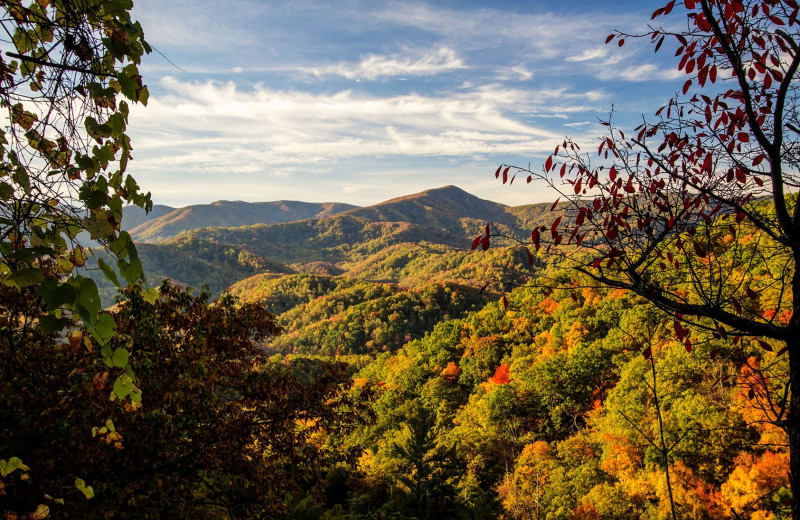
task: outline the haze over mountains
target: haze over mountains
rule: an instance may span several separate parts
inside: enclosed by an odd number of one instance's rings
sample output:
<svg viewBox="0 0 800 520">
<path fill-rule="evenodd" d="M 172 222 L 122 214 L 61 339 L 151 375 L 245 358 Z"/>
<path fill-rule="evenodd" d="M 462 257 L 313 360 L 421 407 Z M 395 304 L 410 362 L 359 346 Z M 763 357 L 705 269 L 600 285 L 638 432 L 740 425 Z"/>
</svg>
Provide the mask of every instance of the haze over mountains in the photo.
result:
<svg viewBox="0 0 800 520">
<path fill-rule="evenodd" d="M 485 222 L 492 221 L 514 232 L 524 232 L 548 207 L 547 203 L 512 207 L 479 198 L 451 185 L 393 199 L 366 207 L 359 207 L 339 202 L 313 203 L 294 201 L 283 201 L 251 203 L 240 201 L 223 201 L 177 208 L 155 204 L 152 212 L 146 215 L 137 207 L 126 208 L 123 226 L 137 242 L 162 242 L 194 229 L 212 227 L 233 227 L 280 224 L 312 219 L 319 221 L 339 215 L 361 221 L 378 222 L 404 222 L 453 234 L 468 236 L 475 234 Z"/>
<path fill-rule="evenodd" d="M 152 242 L 171 238 L 183 231 L 204 227 L 234 227 L 258 224 L 271 224 L 313 218 L 325 218 L 357 206 L 341 203 L 313 203 L 294 201 L 280 201 L 251 203 L 240 201 L 218 201 L 213 203 L 174 208 L 169 206 L 155 205 L 150 213 L 146 214 L 138 207 L 127 207 L 123 224 L 135 241 Z"/>
<path fill-rule="evenodd" d="M 259 281 L 296 273 L 322 275 L 342 275 L 369 282 L 393 283 L 411 287 L 432 283 L 457 283 L 478 288 L 501 276 L 513 278 L 518 271 L 530 268 L 521 252 L 494 248 L 485 254 L 470 254 L 471 241 L 490 220 L 500 231 L 511 236 L 526 237 L 533 226 L 551 222 L 550 204 L 540 204 L 512 207 L 479 198 L 455 186 L 445 186 L 363 207 L 334 202 L 314 203 L 287 201 L 253 203 L 223 201 L 180 208 L 156 205 L 148 216 L 136 208 L 126 208 L 123 224 L 137 243 L 147 277 L 153 284 L 165 277 L 197 288 L 205 284 L 216 295 L 239 281 L 251 289 L 265 285 Z M 248 297 L 239 289 L 239 296 Z"/>
</svg>

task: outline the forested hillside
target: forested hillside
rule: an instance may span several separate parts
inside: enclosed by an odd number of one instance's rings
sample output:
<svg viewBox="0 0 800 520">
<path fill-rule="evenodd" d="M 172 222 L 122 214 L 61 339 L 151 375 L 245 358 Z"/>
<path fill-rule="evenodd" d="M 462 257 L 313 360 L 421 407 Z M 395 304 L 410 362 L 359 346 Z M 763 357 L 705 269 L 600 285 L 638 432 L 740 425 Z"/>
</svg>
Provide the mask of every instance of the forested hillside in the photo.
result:
<svg viewBox="0 0 800 520">
<path fill-rule="evenodd" d="M 366 2 L 275 6 L 271 3 L 157 2 L 134 9 L 132 0 L 13 0 L 0 3 L 0 326 L 0 520 L 94 519 L 265 520 L 800 520 L 800 88 L 800 5 L 797 0 L 671 0 L 636 27 L 626 17 L 642 6 L 590 2 L 477 5 L 455 2 L 400 5 Z M 419 172 L 464 180 L 493 159 L 497 184 L 527 186 L 535 180 L 553 191 L 553 203 L 506 207 L 448 185 L 362 207 L 339 203 L 221 201 L 178 208 L 159 206 L 131 174 L 133 119 L 145 122 L 133 134 L 146 179 L 169 167 L 173 194 L 191 182 L 223 188 L 212 172 L 224 167 L 230 188 L 249 197 L 256 171 L 309 192 L 371 197 L 388 181 L 418 186 Z M 615 87 L 642 101 L 665 98 L 661 86 L 684 74 L 683 87 L 633 129 L 618 127 L 614 108 L 596 127 L 586 119 Z M 635 64 L 636 50 L 614 57 L 587 39 L 610 19 L 626 25 L 604 38 L 614 51 L 639 38 L 677 62 L 671 73 L 657 57 Z M 154 51 L 182 72 L 152 82 L 154 111 L 141 115 L 152 96 L 141 74 L 170 69 L 142 59 Z M 136 11 L 156 27 L 155 43 L 181 50 L 188 72 L 147 42 Z M 506 164 L 547 148 L 541 163 Z M 286 23 L 260 45 L 273 17 Z M 565 127 L 581 133 L 578 138 L 553 139 Z M 175 16 L 190 4 L 192 25 Z"/>
<path fill-rule="evenodd" d="M 170 239 L 187 230 L 211 226 L 235 227 L 258 224 L 271 224 L 313 218 L 324 218 L 354 208 L 352 205 L 340 203 L 311 203 L 295 201 L 284 201 L 253 203 L 238 201 L 218 201 L 210 204 L 194 205 L 180 208 L 158 207 L 145 218 L 134 209 L 124 215 L 123 223 L 129 231 L 134 240 L 142 242 L 155 242 Z"/>
<path fill-rule="evenodd" d="M 457 219 L 450 208 L 459 202 L 507 220 L 492 230 L 513 234 L 526 225 L 536 225 L 561 214 L 547 205 L 507 208 L 473 198 L 450 186 L 329 217 L 272 225 L 193 230 L 167 242 L 139 245 L 139 254 L 151 278 L 170 277 L 189 285 L 204 284 L 245 304 L 264 305 L 282 331 L 258 343 L 271 362 L 293 367 L 301 380 L 313 381 L 320 362 L 343 361 L 354 386 L 349 392 L 362 392 L 369 419 L 353 431 L 331 431 L 322 441 L 326 449 L 358 454 L 348 463 L 333 463 L 319 469 L 322 487 L 306 482 L 286 497 L 286 511 L 291 518 L 462 518 L 565 519 L 592 518 L 649 519 L 678 518 L 784 518 L 789 497 L 785 435 L 772 407 L 780 406 L 787 387 L 785 355 L 762 341 L 708 334 L 687 347 L 663 314 L 625 290 L 601 288 L 590 279 L 563 268 L 512 243 L 469 251 L 478 219 Z M 764 290 L 748 308 L 766 315 L 779 306 L 780 294 Z M 752 257 L 747 278 L 771 277 L 776 267 Z M 747 233 L 724 238 L 748 244 Z"/>
</svg>

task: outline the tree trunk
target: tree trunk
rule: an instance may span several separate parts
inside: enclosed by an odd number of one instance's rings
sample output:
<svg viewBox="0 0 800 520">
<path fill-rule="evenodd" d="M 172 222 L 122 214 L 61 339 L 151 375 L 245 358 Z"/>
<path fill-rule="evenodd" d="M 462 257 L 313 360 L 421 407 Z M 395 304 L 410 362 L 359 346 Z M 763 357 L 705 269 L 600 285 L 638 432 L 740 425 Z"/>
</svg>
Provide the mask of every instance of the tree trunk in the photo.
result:
<svg viewBox="0 0 800 520">
<path fill-rule="evenodd" d="M 792 494 L 792 520 L 800 520 L 800 426 L 797 421 L 800 416 L 800 392 L 797 387 L 800 383 L 800 330 L 796 334 L 792 334 L 787 341 L 787 353 L 789 357 L 789 377 L 791 392 L 790 398 L 789 413 L 787 420 L 787 427 L 789 439 L 790 465 L 790 482 Z"/>
</svg>

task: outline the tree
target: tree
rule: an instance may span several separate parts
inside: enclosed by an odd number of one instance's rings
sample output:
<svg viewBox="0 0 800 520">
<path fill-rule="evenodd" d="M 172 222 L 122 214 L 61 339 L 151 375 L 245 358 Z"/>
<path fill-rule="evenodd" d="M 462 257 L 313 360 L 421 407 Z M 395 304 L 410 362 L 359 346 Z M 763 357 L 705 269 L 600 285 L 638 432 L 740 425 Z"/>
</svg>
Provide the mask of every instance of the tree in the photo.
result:
<svg viewBox="0 0 800 520">
<path fill-rule="evenodd" d="M 150 51 L 140 25 L 130 19 L 131 0 L 35 0 L 26 6 L 19 0 L 0 1 L 0 38 L 5 54 L 0 56 L 0 108 L 6 112 L 4 128 L 0 130 L 0 326 L 0 347 L 6 359 L 26 362 L 2 382 L 19 394 L 4 394 L 5 404 L 23 397 L 26 389 L 15 385 L 37 371 L 52 383 L 69 374 L 46 374 L 53 352 L 31 347 L 31 338 L 50 339 L 42 345 L 52 345 L 54 332 L 66 337 L 69 326 L 71 343 L 81 343 L 80 322 L 97 343 L 96 362 L 113 357 L 109 344 L 118 328 L 110 313 L 103 311 L 96 283 L 77 272 L 87 264 L 86 236 L 112 250 L 125 281 L 131 284 L 142 277 L 141 264 L 128 234 L 119 230 L 123 205 L 131 203 L 150 210 L 150 195 L 141 193 L 134 179 L 125 173 L 132 149 L 126 130 L 130 102 L 146 104 L 149 95 L 137 68 L 143 54 Z M 106 398 L 138 400 L 126 345 L 122 345 Z M 0 478 L 47 463 L 10 450 L 10 442 L 0 447 Z M 98 260 L 98 267 L 119 287 L 118 276 L 110 266 Z M 32 432 L 7 429 L 22 438 Z M 57 409 L 57 399 L 51 395 L 51 405 Z M 55 395 L 66 388 L 51 388 Z"/>
<path fill-rule="evenodd" d="M 210 303 L 206 292 L 196 295 L 164 281 L 154 301 L 145 301 L 149 293 L 136 286 L 126 289 L 112 313 L 118 328 L 111 359 L 91 354 L 97 342 L 67 339 L 35 329 L 23 339 L 25 355 L 15 355 L 6 344 L 0 344 L 0 418 L 0 455 L 15 454 L 29 467 L 1 477 L 0 513 L 22 514 L 46 507 L 52 517 L 113 518 L 273 518 L 285 516 L 287 495 L 313 487 L 336 462 L 352 462 L 359 451 L 327 445 L 326 434 L 345 434 L 367 420 L 368 388 L 350 390 L 351 380 L 343 363 L 309 362 L 304 365 L 268 359 L 258 342 L 281 331 L 261 304 L 240 304 L 230 296 Z M 124 395 L 121 406 L 108 400 L 108 390 L 121 366 L 133 366 L 140 378 L 128 391 L 141 392 L 141 405 Z M 5 298 L 6 305 L 36 305 L 35 301 Z"/>
<path fill-rule="evenodd" d="M 25 292 L 35 292 L 50 308 L 49 316 L 37 316 L 50 331 L 63 328 L 68 321 L 61 311 L 78 314 L 95 337 L 104 342 L 113 335 L 113 320 L 102 312 L 95 282 L 75 272 L 87 262 L 87 254 L 78 237 L 81 232 L 111 249 L 117 257 L 119 270 L 128 283 L 142 278 L 141 264 L 128 234 L 120 231 L 123 205 L 129 202 L 148 209 L 152 206 L 149 194 L 142 194 L 133 178 L 125 173 L 133 149 L 125 132 L 128 121 L 129 101 L 146 104 L 149 95 L 137 68 L 143 54 L 150 51 L 140 24 L 130 19 L 131 0 L 38 0 L 26 6 L 18 0 L 1 2 L 0 22 L 4 47 L 14 49 L 0 56 L 0 107 L 7 111 L 8 126 L 0 132 L 0 283 Z M 19 326 L 2 331 L 7 340 L 30 324 L 30 319 L 22 319 Z M 100 261 L 99 268 L 118 285 L 117 276 L 111 267 Z"/>
<path fill-rule="evenodd" d="M 565 262 L 598 283 L 632 291 L 667 312 L 676 336 L 688 350 L 706 335 L 737 342 L 757 342 L 765 349 L 778 349 L 788 357 L 791 389 L 800 385 L 800 212 L 796 191 L 800 184 L 800 95 L 796 78 L 800 60 L 800 27 L 796 0 L 673 0 L 653 13 L 653 20 L 671 15 L 686 17 L 683 31 L 651 24 L 643 34 L 612 33 L 605 42 L 622 46 L 629 37 L 649 37 L 657 52 L 665 41 L 677 43 L 678 68 L 688 76 L 681 92 L 628 135 L 607 120 L 608 134 L 600 139 L 595 163 L 569 138 L 556 148 L 540 171 L 502 165 L 495 173 L 506 181 L 510 171 L 546 181 L 565 200 L 552 224 L 532 230 L 532 246 L 560 254 Z M 776 421 L 788 435 L 791 475 L 800 475 L 800 392 L 792 391 L 778 408 Z M 793 500 L 792 517 L 800 520 L 800 499 Z M 793 495 L 800 498 L 800 477 L 792 480 Z M 487 247 L 490 239 L 488 228 L 482 239 Z"/>
</svg>

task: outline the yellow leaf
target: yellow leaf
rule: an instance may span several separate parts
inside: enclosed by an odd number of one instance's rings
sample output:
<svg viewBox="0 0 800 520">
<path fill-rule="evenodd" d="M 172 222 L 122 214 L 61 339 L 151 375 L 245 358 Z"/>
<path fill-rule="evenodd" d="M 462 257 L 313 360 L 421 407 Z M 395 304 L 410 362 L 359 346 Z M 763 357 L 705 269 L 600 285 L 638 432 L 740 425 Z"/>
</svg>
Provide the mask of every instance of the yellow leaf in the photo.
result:
<svg viewBox="0 0 800 520">
<path fill-rule="evenodd" d="M 37 508 L 36 511 L 31 514 L 31 518 L 34 520 L 40 520 L 48 518 L 50 511 L 48 506 L 44 504 L 40 504 Z"/>
</svg>

